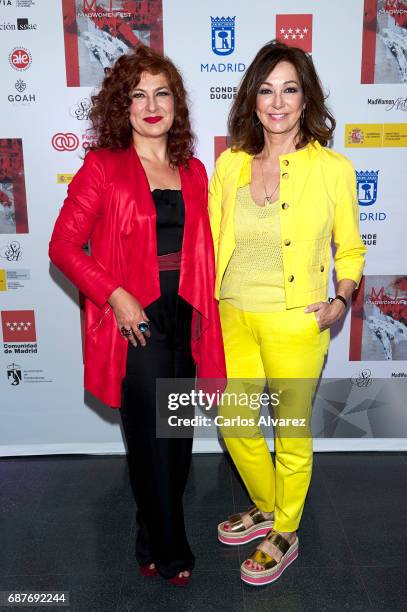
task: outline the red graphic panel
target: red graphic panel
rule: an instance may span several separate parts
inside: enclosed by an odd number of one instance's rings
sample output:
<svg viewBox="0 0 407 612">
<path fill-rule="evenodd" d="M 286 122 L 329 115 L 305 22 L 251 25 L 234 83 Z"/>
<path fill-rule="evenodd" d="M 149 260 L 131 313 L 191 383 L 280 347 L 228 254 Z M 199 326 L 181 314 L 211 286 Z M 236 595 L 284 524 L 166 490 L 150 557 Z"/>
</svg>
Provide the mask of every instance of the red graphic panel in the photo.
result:
<svg viewBox="0 0 407 612">
<path fill-rule="evenodd" d="M 26 192 L 24 173 L 23 148 L 21 139 L 0 139 L 0 234 L 28 233 L 28 226 Z"/>
<path fill-rule="evenodd" d="M 363 307 L 365 291 L 365 279 L 363 276 L 357 291 L 353 292 L 352 301 L 351 321 L 350 334 L 350 340 L 349 361 L 361 361 L 362 342 L 363 322 Z"/>
<path fill-rule="evenodd" d="M 2 311 L 1 313 L 3 336 L 3 342 L 36 342 L 36 337 L 35 316 L 33 310 L 20 310 L 16 311 Z"/>
<path fill-rule="evenodd" d="M 286 14 L 282 15 L 276 15 L 276 39 L 290 46 L 298 47 L 308 53 L 312 53 L 312 14 Z"/>
<path fill-rule="evenodd" d="M 119 56 L 128 53 L 141 43 L 163 53 L 162 0 L 62 0 L 65 51 L 67 86 L 90 86 L 99 85 L 104 76 L 104 69 L 110 67 Z"/>
<path fill-rule="evenodd" d="M 215 162 L 222 152 L 226 150 L 230 145 L 227 136 L 215 136 L 214 139 L 214 156 Z"/>
<path fill-rule="evenodd" d="M 361 83 L 365 84 L 374 83 L 376 48 L 377 11 L 377 0 L 365 0 L 364 8 L 363 29 L 362 56 L 361 79 Z"/>
<path fill-rule="evenodd" d="M 382 83 L 407 83 L 407 0 L 364 0 L 361 78 L 361 83 L 365 84 Z"/>
<path fill-rule="evenodd" d="M 369 276 L 364 277 L 357 294 L 352 304 L 351 323 L 351 333 L 349 359 L 353 361 L 372 361 L 407 360 L 407 276 L 394 275 L 378 276 Z"/>
</svg>

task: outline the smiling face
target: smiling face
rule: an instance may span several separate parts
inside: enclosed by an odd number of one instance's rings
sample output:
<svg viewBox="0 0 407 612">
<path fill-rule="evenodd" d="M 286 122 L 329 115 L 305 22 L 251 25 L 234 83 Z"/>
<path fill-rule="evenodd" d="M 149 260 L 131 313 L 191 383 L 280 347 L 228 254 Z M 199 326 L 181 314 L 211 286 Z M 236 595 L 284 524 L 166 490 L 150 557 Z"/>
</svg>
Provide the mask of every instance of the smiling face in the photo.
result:
<svg viewBox="0 0 407 612">
<path fill-rule="evenodd" d="M 304 97 L 296 69 L 292 64 L 286 61 L 280 61 L 269 74 L 260 86 L 256 99 L 256 107 L 255 111 L 265 131 L 274 134 L 287 134 L 291 133 L 295 135 L 299 129 L 301 113 L 304 107 Z"/>
<path fill-rule="evenodd" d="M 166 135 L 171 128 L 174 120 L 174 97 L 172 91 L 170 90 L 166 76 L 162 73 L 154 75 L 147 72 L 143 72 L 139 82 L 130 94 L 132 100 L 129 110 L 129 118 L 133 131 L 133 136 L 151 137 L 158 138 Z"/>
</svg>

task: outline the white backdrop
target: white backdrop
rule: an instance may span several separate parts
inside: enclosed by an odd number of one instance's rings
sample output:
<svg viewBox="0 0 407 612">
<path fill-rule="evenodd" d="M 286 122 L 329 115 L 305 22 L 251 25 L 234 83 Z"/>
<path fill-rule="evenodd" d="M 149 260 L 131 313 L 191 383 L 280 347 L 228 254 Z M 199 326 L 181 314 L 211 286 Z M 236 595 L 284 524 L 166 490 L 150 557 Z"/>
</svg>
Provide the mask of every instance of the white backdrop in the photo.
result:
<svg viewBox="0 0 407 612">
<path fill-rule="evenodd" d="M 80 81 L 95 85 L 67 86 L 64 29 L 69 7 L 108 11 L 141 7 L 148 2 L 100 0 L 96 5 L 90 0 L 7 0 L 0 5 L 1 110 L 0 153 L 0 304 L 3 334 L 0 362 L 0 455 L 89 452 L 94 453 L 124 452 L 117 413 L 84 394 L 80 320 L 77 291 L 49 263 L 46 248 L 70 175 L 80 168 L 89 96 L 96 88 L 103 60 L 91 51 L 94 39 L 83 33 L 83 27 L 100 39 L 102 31 L 93 27 L 88 16 L 77 17 Z M 386 45 L 394 31 L 403 42 L 406 31 L 386 9 L 385 0 L 342 0 L 334 3 L 323 0 L 275 0 L 215 0 L 192 3 L 188 0 L 162 0 L 164 52 L 171 57 L 183 73 L 190 97 L 193 126 L 198 138 L 198 153 L 210 175 L 214 164 L 215 137 L 225 137 L 230 96 L 259 47 L 276 36 L 276 15 L 292 15 L 292 31 L 302 30 L 304 16 L 313 29 L 305 35 L 337 122 L 334 148 L 351 158 L 361 178 L 361 230 L 369 246 L 366 270 L 366 284 L 390 298 L 398 307 L 389 314 L 397 325 L 398 335 L 387 334 L 391 352 L 386 354 L 383 341 L 373 329 L 389 327 L 383 308 L 373 309 L 374 322 L 367 326 L 367 317 L 349 313 L 342 327 L 334 331 L 329 357 L 323 374 L 324 378 L 404 378 L 407 374 L 405 309 L 400 315 L 406 294 L 405 190 L 402 170 L 406 165 L 407 127 L 405 123 L 407 74 Z M 316 439 L 315 450 L 407 449 L 406 439 L 376 437 L 356 439 Z M 212 48 L 211 17 L 234 18 L 234 42 L 227 39 L 234 49 L 226 56 L 218 55 Z M 23 154 L 25 197 L 21 192 L 21 155 L 16 169 L 8 167 L 19 145 Z M 361 83 L 362 45 L 364 57 L 373 62 L 373 76 Z M 194 448 L 199 451 L 219 451 L 218 441 L 196 440 Z M 149 30 L 140 26 L 137 35 L 149 44 Z M 374 7 L 373 51 L 368 20 Z M 24 225 L 25 199 L 29 230 Z M 215 96 L 218 87 L 224 99 Z M 350 359 L 351 335 L 354 349 Z M 101 45 L 107 45 L 105 33 Z"/>
</svg>

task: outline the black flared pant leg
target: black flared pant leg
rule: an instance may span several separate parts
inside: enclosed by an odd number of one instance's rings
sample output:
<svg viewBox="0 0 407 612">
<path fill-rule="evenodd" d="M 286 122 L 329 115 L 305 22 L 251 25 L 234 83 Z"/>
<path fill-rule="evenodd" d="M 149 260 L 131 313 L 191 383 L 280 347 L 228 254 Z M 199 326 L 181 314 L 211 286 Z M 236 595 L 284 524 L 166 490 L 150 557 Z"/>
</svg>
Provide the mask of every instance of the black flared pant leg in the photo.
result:
<svg viewBox="0 0 407 612">
<path fill-rule="evenodd" d="M 194 565 L 194 558 L 186 537 L 182 499 L 191 462 L 192 438 L 180 439 L 156 438 L 156 378 L 194 378 L 195 366 L 190 352 L 192 308 L 178 296 L 178 271 L 160 272 L 161 297 L 145 310 L 151 322 L 151 337 L 144 348 L 139 346 L 135 348 L 129 344 L 126 374 L 123 385 L 121 413 L 123 428 L 127 444 L 131 482 L 137 505 L 138 533 L 136 543 L 136 558 L 141 565 L 154 562 L 161 575 L 166 578 L 172 577 L 182 570 L 191 570 Z"/>
</svg>

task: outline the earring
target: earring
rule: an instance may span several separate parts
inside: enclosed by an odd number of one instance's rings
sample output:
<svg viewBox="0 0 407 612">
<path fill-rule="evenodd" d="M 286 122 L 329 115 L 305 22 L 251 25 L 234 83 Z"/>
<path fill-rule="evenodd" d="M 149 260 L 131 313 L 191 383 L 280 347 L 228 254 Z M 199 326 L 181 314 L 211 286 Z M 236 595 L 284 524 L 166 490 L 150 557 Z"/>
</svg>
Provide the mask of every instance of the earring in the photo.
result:
<svg viewBox="0 0 407 612">
<path fill-rule="evenodd" d="M 303 125 L 305 113 L 305 108 L 303 108 L 303 109 L 300 116 L 300 125 Z"/>
</svg>

